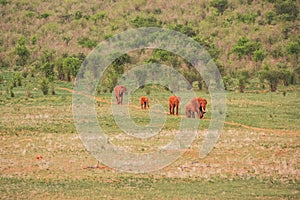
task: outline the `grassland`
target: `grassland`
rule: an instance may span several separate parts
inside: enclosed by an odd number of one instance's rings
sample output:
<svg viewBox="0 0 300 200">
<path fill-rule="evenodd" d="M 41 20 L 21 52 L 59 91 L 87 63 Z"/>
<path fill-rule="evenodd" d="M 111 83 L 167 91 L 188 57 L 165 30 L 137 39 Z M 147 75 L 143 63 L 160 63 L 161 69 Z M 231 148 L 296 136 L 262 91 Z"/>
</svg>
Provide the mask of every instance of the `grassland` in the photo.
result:
<svg viewBox="0 0 300 200">
<path fill-rule="evenodd" d="M 221 13 L 211 4 L 211 0 L 172 1 L 150 0 L 119 0 L 107 1 L 91 0 L 87 1 L 79 0 L 50 1 L 44 0 L 0 0 L 0 80 L 0 106 L 0 199 L 300 199 L 300 173 L 299 169 L 300 141 L 300 132 L 299 41 L 299 1 L 288 1 L 284 2 L 271 0 L 229 0 L 225 10 Z M 75 128 L 72 110 L 72 83 L 58 82 L 58 74 L 64 57 L 84 58 L 100 42 L 116 34 L 135 28 L 151 26 L 161 27 L 179 31 L 201 43 L 210 54 L 223 74 L 233 79 L 233 84 L 228 89 L 233 90 L 237 88 L 238 72 L 243 69 L 248 70 L 252 80 L 247 83 L 245 93 L 226 92 L 227 110 L 223 131 L 214 149 L 205 158 L 199 159 L 199 149 L 207 132 L 211 117 L 211 98 L 207 91 L 197 91 L 198 95 L 208 100 L 208 111 L 200 123 L 197 136 L 192 144 L 180 158 L 164 168 L 150 173 L 133 174 L 118 171 L 102 164 L 96 167 L 97 161 L 86 149 Z M 100 94 L 96 99 L 95 106 L 99 123 L 112 143 L 131 151 L 140 153 L 153 151 L 172 140 L 184 114 L 182 109 L 179 116 L 164 115 L 166 120 L 160 133 L 148 139 L 136 139 L 123 133 L 114 120 L 110 107 L 112 98 L 112 94 Z M 257 72 L 264 68 L 285 69 L 291 71 L 290 86 L 283 88 L 282 80 L 276 93 L 262 91 Z M 145 90 L 138 90 L 131 96 L 129 110 L 131 118 L 137 125 L 144 126 L 151 122 L 149 111 L 141 111 L 138 102 L 139 96 L 147 94 Z M 40 81 L 47 73 L 43 70 L 47 63 L 53 66 L 56 94 L 45 96 L 38 90 Z M 233 51 L 241 38 L 247 39 L 258 46 L 263 58 L 256 60 L 253 52 L 249 52 L 241 57 Z M 150 96 L 150 107 L 159 103 L 162 107 L 161 114 L 167 114 L 167 99 L 171 93 L 160 88 L 151 88 Z M 31 84 L 16 87 L 12 89 L 14 95 L 8 94 L 12 83 L 11 72 L 18 72 L 33 76 Z M 125 64 L 124 68 L 128 69 L 134 63 L 142 63 L 152 56 L 152 51 L 138 51 L 130 53 L 132 63 Z M 185 65 L 171 59 L 169 64 L 185 70 Z M 31 97 L 25 97 L 25 91 L 30 88 Z M 294 19 L 289 19 L 291 13 L 294 12 Z"/>
<path fill-rule="evenodd" d="M 276 93 L 252 91 L 244 94 L 227 92 L 227 115 L 224 129 L 217 144 L 211 153 L 203 159 L 199 159 L 199 149 L 208 128 L 210 117 L 210 95 L 204 92 L 197 93 L 208 99 L 208 111 L 201 123 L 196 139 L 183 156 L 165 168 L 154 172 L 142 174 L 133 174 L 120 172 L 103 165 L 95 168 L 97 161 L 84 147 L 75 129 L 72 112 L 72 93 L 58 88 L 55 96 L 43 96 L 40 91 L 34 91 L 32 98 L 26 98 L 21 87 L 15 90 L 15 98 L 11 98 L 4 94 L 0 98 L 0 134 L 1 144 L 0 151 L 1 155 L 0 166 L 0 195 L 2 199 L 139 199 L 269 199 L 299 199 L 299 147 L 300 125 L 299 120 L 300 107 L 299 103 L 300 92 L 298 87 L 289 87 L 285 97 L 280 90 Z M 95 104 L 98 113 L 99 123 L 111 132 L 110 136 L 116 145 L 136 147 L 132 150 L 154 150 L 156 146 L 170 141 L 173 136 L 171 131 L 178 127 L 179 117 L 168 116 L 163 132 L 168 134 L 153 137 L 147 141 L 131 140 L 125 137 L 114 124 L 112 116 L 102 113 L 109 113 L 110 105 L 104 102 L 112 100 L 110 94 L 99 95 L 101 102 Z M 137 91 L 131 98 L 130 113 L 135 122 L 143 125 L 149 122 L 148 111 L 140 111 L 137 99 L 145 91 Z M 161 103 L 167 112 L 166 97 L 171 93 L 167 91 L 154 91 L 149 94 L 151 101 Z M 71 85 L 59 84 L 60 87 L 71 88 Z"/>
</svg>

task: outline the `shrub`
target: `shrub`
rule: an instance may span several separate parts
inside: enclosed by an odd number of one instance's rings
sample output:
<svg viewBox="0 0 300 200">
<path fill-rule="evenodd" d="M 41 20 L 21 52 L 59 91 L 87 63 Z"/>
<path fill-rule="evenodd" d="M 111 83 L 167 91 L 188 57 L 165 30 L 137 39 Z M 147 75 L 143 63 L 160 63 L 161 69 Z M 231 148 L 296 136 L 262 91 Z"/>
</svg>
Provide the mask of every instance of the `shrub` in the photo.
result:
<svg viewBox="0 0 300 200">
<path fill-rule="evenodd" d="M 296 42 L 292 41 L 291 43 L 290 41 L 286 47 L 286 50 L 288 54 L 295 55 L 299 55 L 300 53 L 300 41 L 298 42 Z"/>
<path fill-rule="evenodd" d="M 142 17 L 138 16 L 136 17 L 132 20 L 130 21 L 132 25 L 134 25 L 136 27 L 161 27 L 162 22 L 158 20 L 154 17 L 153 16 L 147 17 Z"/>
<path fill-rule="evenodd" d="M 9 3 L 8 0 L 0 0 L 0 4 L 3 5 L 5 5 Z"/>
<path fill-rule="evenodd" d="M 97 20 L 104 19 L 106 15 L 104 11 L 101 11 L 97 13 L 92 16 L 91 15 L 91 19 L 95 22 L 93 23 L 97 23 L 99 21 Z"/>
<path fill-rule="evenodd" d="M 35 16 L 35 12 L 31 11 L 27 11 L 25 15 L 26 17 L 31 18 Z"/>
<path fill-rule="evenodd" d="M 78 20 L 82 18 L 83 16 L 81 11 L 77 11 L 75 14 L 75 19 Z"/>
<path fill-rule="evenodd" d="M 265 18 L 266 16 L 267 23 L 270 25 L 274 19 L 274 18 L 276 14 L 276 13 L 272 11 L 268 11 L 270 12 L 267 12 Z"/>
<path fill-rule="evenodd" d="M 38 18 L 41 19 L 46 19 L 51 15 L 48 13 L 43 13 L 41 14 L 40 14 Z"/>
<path fill-rule="evenodd" d="M 210 2 L 210 6 L 211 6 L 217 9 L 219 13 L 223 14 L 226 9 L 228 8 L 228 1 L 226 0 L 211 0 Z"/>
<path fill-rule="evenodd" d="M 254 23 L 256 19 L 257 15 L 258 14 L 253 13 L 247 14 L 240 14 L 240 12 L 237 16 L 237 20 L 240 22 L 246 23 L 247 24 Z"/>
<path fill-rule="evenodd" d="M 259 61 L 263 61 L 265 57 L 265 52 L 261 49 L 257 49 L 259 50 L 254 51 L 253 55 L 254 57 L 254 59 L 257 63 Z"/>
<path fill-rule="evenodd" d="M 77 41 L 79 45 L 81 45 L 83 47 L 92 49 L 93 48 L 97 46 L 97 42 L 88 38 L 89 37 L 79 37 Z"/>
<path fill-rule="evenodd" d="M 298 7 L 293 0 L 277 0 L 274 5 L 275 11 L 277 15 L 279 15 L 280 18 L 286 21 L 295 21 L 297 18 L 299 12 L 299 8 Z"/>
<path fill-rule="evenodd" d="M 180 24 L 177 24 L 170 27 L 170 28 L 174 30 L 182 33 L 190 37 L 193 37 L 197 35 L 197 33 L 193 28 L 193 27 Z"/>
</svg>

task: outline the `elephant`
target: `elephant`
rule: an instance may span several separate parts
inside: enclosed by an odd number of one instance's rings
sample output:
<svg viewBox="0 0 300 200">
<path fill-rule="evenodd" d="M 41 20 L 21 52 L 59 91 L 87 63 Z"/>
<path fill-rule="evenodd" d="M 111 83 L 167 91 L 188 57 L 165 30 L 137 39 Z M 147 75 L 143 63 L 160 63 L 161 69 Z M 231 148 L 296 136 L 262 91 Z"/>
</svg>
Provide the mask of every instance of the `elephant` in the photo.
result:
<svg viewBox="0 0 300 200">
<path fill-rule="evenodd" d="M 178 115 L 178 111 L 180 100 L 181 100 L 179 96 L 171 96 L 169 99 L 169 107 L 170 115 L 174 115 L 175 114 L 174 111 L 176 107 L 176 115 Z"/>
<path fill-rule="evenodd" d="M 202 113 L 203 114 L 201 118 L 203 117 L 203 116 L 206 112 L 206 110 L 207 100 L 203 98 L 199 97 L 198 100 L 200 104 L 200 110 Z"/>
<path fill-rule="evenodd" d="M 149 101 L 147 97 L 146 96 L 142 96 L 141 95 L 140 100 L 141 109 L 146 109 L 147 106 L 149 109 Z"/>
<path fill-rule="evenodd" d="M 118 86 L 115 86 L 114 91 L 116 97 L 117 103 L 118 104 L 122 104 L 123 96 L 123 95 L 126 91 L 127 90 L 125 86 L 120 85 L 116 85 Z"/>
<path fill-rule="evenodd" d="M 185 106 L 185 111 L 187 119 L 188 118 L 195 118 L 195 115 L 196 107 L 200 107 L 198 106 L 195 107 L 191 102 L 189 103 Z"/>
<path fill-rule="evenodd" d="M 186 115 L 189 118 L 195 118 L 195 112 L 197 113 L 197 117 L 200 119 L 203 118 L 203 117 L 206 112 L 206 110 L 207 100 L 200 97 L 196 98 L 193 98 L 190 102 L 190 103 L 186 105 L 185 109 Z"/>
</svg>

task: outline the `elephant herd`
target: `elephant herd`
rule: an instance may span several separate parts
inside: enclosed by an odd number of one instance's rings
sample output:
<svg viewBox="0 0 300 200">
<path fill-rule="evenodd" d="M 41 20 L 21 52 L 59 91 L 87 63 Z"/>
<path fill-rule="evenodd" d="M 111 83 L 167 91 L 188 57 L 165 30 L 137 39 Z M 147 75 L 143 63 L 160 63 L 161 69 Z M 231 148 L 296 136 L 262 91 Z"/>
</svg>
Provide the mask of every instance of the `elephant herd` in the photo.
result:
<svg viewBox="0 0 300 200">
<path fill-rule="evenodd" d="M 206 111 L 207 100 L 203 98 L 199 97 L 197 98 L 193 98 L 185 107 L 185 111 L 186 117 L 190 118 L 194 118 L 197 116 L 197 118 L 202 119 Z M 179 96 L 172 96 L 170 97 L 169 98 L 169 114 L 172 115 L 178 115 L 178 112 L 179 104 L 181 100 Z M 117 104 L 122 104 L 123 95 L 126 91 L 126 87 L 125 86 L 117 85 L 114 89 L 115 97 L 116 95 Z M 144 109 L 149 108 L 149 100 L 146 96 L 142 96 L 141 95 L 140 100 L 141 109 Z M 175 112 L 176 109 L 176 114 Z M 196 112 L 196 116 L 195 115 Z"/>
</svg>

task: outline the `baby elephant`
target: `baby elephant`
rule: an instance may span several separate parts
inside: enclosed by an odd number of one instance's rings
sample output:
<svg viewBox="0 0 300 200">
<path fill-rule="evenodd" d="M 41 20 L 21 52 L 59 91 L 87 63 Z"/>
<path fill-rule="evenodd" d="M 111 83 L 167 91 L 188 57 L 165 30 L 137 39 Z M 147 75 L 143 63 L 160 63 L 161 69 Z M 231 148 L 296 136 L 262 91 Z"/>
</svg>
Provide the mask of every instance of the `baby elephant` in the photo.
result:
<svg viewBox="0 0 300 200">
<path fill-rule="evenodd" d="M 207 100 L 199 97 L 200 98 L 195 98 L 191 100 L 189 104 L 187 104 L 185 108 L 186 116 L 189 118 L 195 118 L 195 112 L 197 113 L 197 117 L 200 119 L 203 118 L 203 117 L 206 112 L 206 110 Z"/>
<path fill-rule="evenodd" d="M 195 113 L 196 109 L 194 105 L 190 102 L 191 103 L 188 103 L 185 107 L 185 111 L 187 119 L 188 118 L 195 118 Z"/>
<path fill-rule="evenodd" d="M 147 97 L 145 96 L 141 96 L 140 101 L 141 109 L 146 109 L 147 106 L 149 109 L 149 101 Z"/>
</svg>

